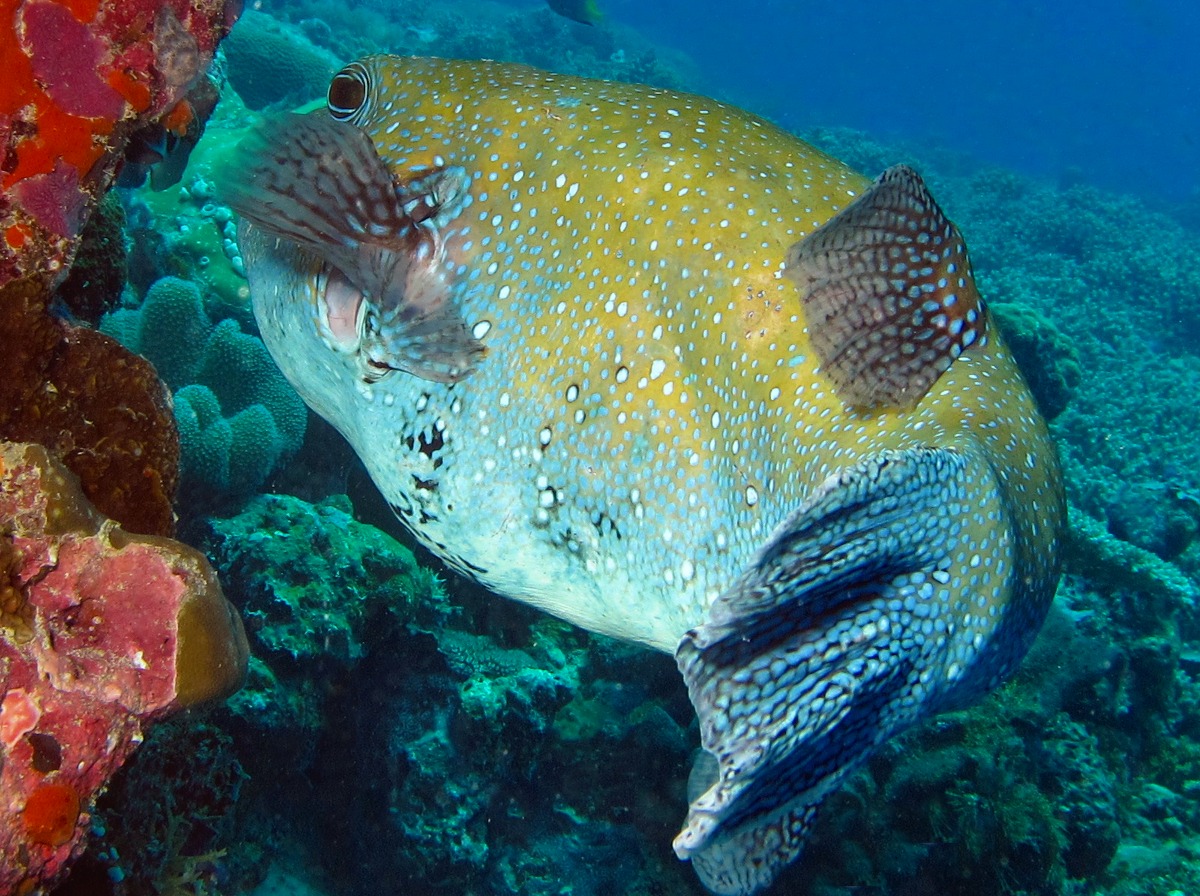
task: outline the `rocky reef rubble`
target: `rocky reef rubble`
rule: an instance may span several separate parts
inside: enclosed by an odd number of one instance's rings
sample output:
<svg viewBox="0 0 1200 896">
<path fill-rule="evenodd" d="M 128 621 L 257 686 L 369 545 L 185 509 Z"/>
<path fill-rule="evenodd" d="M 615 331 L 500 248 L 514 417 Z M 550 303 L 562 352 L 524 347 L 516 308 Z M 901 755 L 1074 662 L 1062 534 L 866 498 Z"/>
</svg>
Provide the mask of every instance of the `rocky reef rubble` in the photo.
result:
<svg viewBox="0 0 1200 896">
<path fill-rule="evenodd" d="M 225 599 L 212 568 L 201 554 L 167 538 L 129 533 L 99 514 L 83 497 L 77 479 L 42 446 L 0 442 L 0 712 L 0 892 L 29 893 L 54 881 L 83 846 L 94 797 L 142 740 L 148 724 L 184 708 L 226 696 L 241 685 L 249 652 L 240 617 Z"/>
</svg>

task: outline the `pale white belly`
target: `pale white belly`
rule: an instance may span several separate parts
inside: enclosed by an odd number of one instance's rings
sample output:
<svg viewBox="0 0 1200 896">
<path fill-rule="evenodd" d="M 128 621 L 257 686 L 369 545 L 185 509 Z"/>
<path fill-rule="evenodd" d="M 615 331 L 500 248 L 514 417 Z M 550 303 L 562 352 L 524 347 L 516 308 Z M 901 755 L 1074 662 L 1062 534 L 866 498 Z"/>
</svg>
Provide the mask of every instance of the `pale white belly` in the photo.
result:
<svg viewBox="0 0 1200 896">
<path fill-rule="evenodd" d="M 720 512 L 690 513 L 670 505 L 631 501 L 628 494 L 612 495 L 602 515 L 591 492 L 604 491 L 604 469 L 584 452 L 544 451 L 536 438 L 521 438 L 522 429 L 482 413 L 470 390 L 418 384 L 396 378 L 397 393 L 387 379 L 373 386 L 361 385 L 357 410 L 344 432 L 396 514 L 432 552 L 497 593 L 524 602 L 592 631 L 673 653 L 684 632 L 704 621 L 712 601 L 749 559 L 756 533 L 718 537 Z M 588 496 L 578 484 L 579 469 L 593 469 Z"/>
</svg>

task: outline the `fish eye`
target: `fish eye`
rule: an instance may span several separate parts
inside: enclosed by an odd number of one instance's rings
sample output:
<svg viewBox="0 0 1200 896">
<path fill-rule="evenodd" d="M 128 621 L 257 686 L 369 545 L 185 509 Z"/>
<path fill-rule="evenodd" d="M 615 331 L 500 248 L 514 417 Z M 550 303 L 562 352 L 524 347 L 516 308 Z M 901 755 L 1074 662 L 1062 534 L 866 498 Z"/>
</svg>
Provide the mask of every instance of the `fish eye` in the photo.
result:
<svg viewBox="0 0 1200 896">
<path fill-rule="evenodd" d="M 330 84 L 327 95 L 327 106 L 332 117 L 341 121 L 350 120 L 363 110 L 368 95 L 369 77 L 364 67 L 358 63 L 352 63 L 335 75 Z"/>
</svg>

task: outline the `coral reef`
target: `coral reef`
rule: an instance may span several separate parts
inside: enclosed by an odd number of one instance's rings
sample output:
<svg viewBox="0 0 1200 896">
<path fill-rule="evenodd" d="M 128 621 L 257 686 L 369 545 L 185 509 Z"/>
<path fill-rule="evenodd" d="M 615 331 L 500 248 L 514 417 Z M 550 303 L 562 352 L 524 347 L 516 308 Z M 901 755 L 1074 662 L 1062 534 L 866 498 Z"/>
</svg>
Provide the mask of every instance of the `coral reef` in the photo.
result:
<svg viewBox="0 0 1200 896">
<path fill-rule="evenodd" d="M 503 3 L 474 2 L 467 8 L 408 0 L 348 8 L 334 0 L 286 0 L 273 6 L 271 12 L 293 23 L 313 41 L 343 61 L 378 52 L 453 58 L 484 58 L 523 63 L 565 73 L 693 90 L 701 79 L 701 68 L 686 55 L 652 43 L 635 30 L 609 23 L 583 28 L 540 6 L 516 10 Z"/>
<path fill-rule="evenodd" d="M 1155 554 L 1109 533 L 1101 522 L 1076 509 L 1070 514 L 1070 524 L 1063 548 L 1065 563 L 1068 569 L 1108 588 L 1126 588 L 1153 600 L 1178 608 L 1192 604 L 1200 594 L 1200 584 L 1195 583 L 1177 567 L 1163 560 Z"/>
<path fill-rule="evenodd" d="M 438 581 L 389 535 L 355 521 L 344 497 L 313 505 L 285 495 L 262 495 L 247 503 L 236 517 L 211 519 L 196 531 L 234 600 L 244 607 L 254 653 L 247 686 L 209 720 L 233 737 L 229 742 L 209 727 L 179 725 L 152 740 L 176 756 L 191 742 L 214 755 L 215 774 L 238 792 L 237 812 L 215 794 L 208 770 L 188 775 L 200 802 L 181 801 L 179 779 L 154 757 L 130 767 L 101 804 L 101 816 L 135 804 L 147 807 L 130 840 L 111 823 L 96 845 L 106 865 L 122 869 L 121 894 L 145 894 L 162 873 L 168 851 L 161 803 L 180 807 L 177 830 L 215 828 L 185 853 L 220 854 L 208 870 L 244 882 L 263 874 L 262 842 L 290 842 L 328 873 L 347 892 L 387 891 L 559 893 L 567 872 L 575 893 L 627 892 L 696 893 L 686 869 L 647 845 L 665 843 L 678 818 L 691 743 L 687 697 L 670 659 L 589 636 L 514 605 L 497 607 L 492 597 L 474 589 L 459 593 L 452 607 Z M 388 848 L 361 850 L 364 839 Z"/>
<path fill-rule="evenodd" d="M 260 658 L 282 660 L 291 666 L 335 663 L 347 669 L 361 659 L 373 619 L 381 614 L 412 622 L 419 618 L 434 626 L 448 611 L 434 575 L 418 565 L 409 551 L 378 529 L 356 522 L 345 499 L 336 496 L 317 506 L 287 495 L 259 495 L 248 503 L 235 518 L 209 520 L 203 542 L 226 582 L 238 594 Z"/>
<path fill-rule="evenodd" d="M 166 535 L 174 529 L 172 502 L 176 486 L 179 448 L 167 393 L 151 365 L 100 333 L 70 325 L 46 313 L 49 297 L 40 282 L 30 279 L 11 282 L 0 288 L 0 344 L 6 345 L 6 376 L 0 379 L 0 439 L 40 442 L 53 450 L 82 481 L 85 494 L 104 513 L 130 531 Z"/>
<path fill-rule="evenodd" d="M 63 304 L 74 318 L 95 325 L 105 313 L 115 310 L 120 301 L 126 278 L 125 217 L 123 208 L 116 193 L 110 191 L 97 206 L 81 232 L 79 249 L 65 279 L 55 290 L 55 300 Z"/>
<path fill-rule="evenodd" d="M 78 481 L 41 446 L 4 443 L 0 445 L 0 541 L 4 571 L 0 623 L 0 891 L 24 893 L 53 881 L 82 847 L 94 796 L 142 739 L 145 725 L 180 709 L 225 696 L 240 686 L 249 653 L 240 619 L 225 600 L 212 569 L 199 553 L 164 538 L 129 534 L 101 516 L 80 493 Z"/>
<path fill-rule="evenodd" d="M 990 307 L 995 320 L 1027 382 L 1040 410 L 1047 420 L 1055 419 L 1067 406 L 1083 375 L 1078 353 L 1069 338 L 1041 314 L 1032 308 L 1015 304 L 993 303 Z"/>
<path fill-rule="evenodd" d="M 230 593 L 242 609 L 255 655 L 247 687 L 231 703 L 232 711 L 258 731 L 270 732 L 277 745 L 295 744 L 275 753 L 273 761 L 289 768 L 309 761 L 330 680 L 355 667 L 373 644 L 399 628 L 422 621 L 430 628 L 439 628 L 449 611 L 438 581 L 417 563 L 408 550 L 377 529 L 354 521 L 344 497 L 314 505 L 287 495 L 259 495 L 247 503 L 235 517 L 208 519 L 196 538 L 210 556 Z M 301 758 L 280 760 L 297 748 Z"/>
<path fill-rule="evenodd" d="M 0 891 L 22 893 L 45 892 L 83 847 L 96 794 L 141 741 L 148 724 L 184 707 L 218 698 L 238 687 L 247 661 L 245 633 L 202 556 L 161 536 L 171 533 L 179 447 L 167 392 L 151 366 L 107 337 L 51 315 L 52 286 L 59 282 L 57 301 L 78 319 L 93 320 L 122 293 L 124 246 L 119 207 L 111 201 L 93 216 L 124 158 L 131 136 L 149 125 L 195 117 L 185 97 L 235 18 L 234 6 L 222 0 L 133 0 L 127 3 L 6 0 L 1 4 L 0 161 L 0 334 L 8 363 L 0 398 L 0 495 L 0 545 L 4 567 L 0 639 Z M 88 245 L 72 277 L 67 272 L 83 239 Z"/>
<path fill-rule="evenodd" d="M 102 329 L 149 360 L 175 394 L 174 411 L 180 434 L 182 487 L 189 497 L 251 494 L 300 447 L 306 429 L 307 409 L 277 369 L 259 338 L 243 333 L 235 319 L 225 319 L 214 325 L 208 315 L 198 286 L 170 276 L 154 283 L 138 309 L 121 309 L 103 320 Z"/>
<path fill-rule="evenodd" d="M 1107 509 L 1107 523 L 1110 532 L 1118 538 L 1149 551 L 1166 560 L 1175 560 L 1195 543 L 1200 535 L 1200 498 L 1194 493 L 1169 482 L 1157 483 L 1137 482 L 1129 484 L 1114 495 Z"/>
<path fill-rule="evenodd" d="M 154 283 L 169 275 L 199 284 L 208 314 L 213 321 L 233 316 L 248 329 L 253 326 L 248 287 L 236 241 L 236 223 L 229 208 L 218 201 L 216 185 L 222 171 L 238 163 L 237 147 L 255 117 L 241 103 L 237 95 L 227 87 L 201 141 L 192 150 L 180 184 L 160 191 L 145 188 L 120 191 L 128 220 L 127 229 L 132 245 L 129 261 L 129 287 L 136 297 L 142 298 Z"/>
<path fill-rule="evenodd" d="M 665 848 L 679 824 L 697 730 L 671 660 L 588 636 L 451 579 L 452 599 L 395 539 L 356 521 L 369 510 L 323 494 L 346 474 L 318 467 L 337 452 L 323 442 L 308 472 L 276 478 L 318 501 L 260 495 L 230 519 L 188 520 L 236 603 L 244 607 L 253 649 L 248 686 L 219 711 L 157 726 L 99 803 L 67 773 L 89 725 L 66 733 L 28 685 L 5 683 L 0 715 L 4 771 L 35 783 L 5 833 L 36 841 L 29 853 L 51 877 L 93 824 L 92 870 L 103 883 L 77 893 L 248 892 L 266 872 L 270 854 L 300 854 L 341 893 L 700 893 L 698 885 Z M 1200 237 L 1139 203 L 1076 184 L 1040 184 L 930 147 L 887 144 L 847 130 L 816 133 L 818 143 L 871 174 L 899 161 L 916 161 L 969 240 L 977 278 L 1062 444 L 1074 505 L 1066 552 L 1068 576 L 1047 626 L 1016 682 L 977 708 L 943 717 L 891 745 L 828 806 L 809 855 L 780 888 L 815 893 L 1143 893 L 1151 876 L 1161 891 L 1200 892 L 1200 651 L 1196 651 L 1200 456 L 1195 450 L 1200 382 Z M 229 215 L 212 187 L 250 116 L 229 92 L 179 188 L 123 196 L 134 236 L 128 294 L 145 304 L 108 317 L 104 327 L 149 356 L 174 393 L 187 477 L 206 488 L 249 495 L 300 444 L 305 415 L 254 339 Z M 49 317 L 43 284 L 18 282 L 4 289 L 0 342 L 19 348 L 0 397 L 0 436 L 46 441 L 79 473 L 92 500 L 127 529 L 167 533 L 176 462 L 171 413 L 154 372 L 107 340 Z M 405 0 L 348 9 L 333 0 L 287 0 L 272 9 L 294 25 L 247 17 L 266 42 L 247 48 L 236 81 L 254 104 L 289 103 L 283 73 L 306 66 L 304 96 L 322 94 L 329 61 L 381 50 L 507 58 L 585 74 L 684 86 L 697 74 L 616 27 L 578 28 L 548 12 L 481 3 L 462 8 Z M 61 79 L 23 71 L 58 3 L 26 0 L 15 7 L 26 32 L 1 38 L 16 55 L 12 81 L 0 86 L 0 132 L 10 148 L 0 184 L 0 223 L 7 239 L 0 280 L 24 264 L 61 275 L 93 198 L 99 195 L 132 110 L 94 120 L 70 112 Z M 148 95 L 145 117 L 164 114 L 170 84 L 125 70 L 117 57 L 80 55 L 97 63 L 79 96 L 103 104 L 105 83 Z M 39 619 L 17 583 L 16 538 L 6 532 L 2 651 L 24 649 Z M 58 296 L 84 295 L 79 279 L 97 286 L 79 308 L 113 301 L 111 281 L 81 268 Z M 42 84 L 47 95 L 10 120 L 13 96 Z M 133 539 L 149 583 L 163 556 Z M 115 244 L 99 242 L 100 272 L 116 270 Z M 297 49 L 295 58 L 262 53 L 270 39 Z M 119 14 L 105 2 L 89 23 L 105 27 Z M 111 541 L 108 528 L 82 541 L 98 552 Z M 89 138 L 47 152 L 53 135 Z M 186 516 L 202 510 L 194 489 L 184 494 Z M 144 57 L 161 68 L 161 40 Z M 83 155 L 101 159 L 89 181 Z"/>
<path fill-rule="evenodd" d="M 105 880 L 118 896 L 211 896 L 228 891 L 229 880 L 259 876 L 254 860 L 258 850 L 230 851 L 236 822 L 235 809 L 247 777 L 235 754 L 233 739 L 213 722 L 176 717 L 153 727 L 141 747 L 115 777 L 95 805 L 91 852 L 103 867 Z M 81 878 L 84 869 L 77 867 L 69 880 Z"/>
<path fill-rule="evenodd" d="M 373 800 L 367 794 L 336 804 L 332 790 L 315 794 L 331 820 L 317 841 L 324 865 L 336 878 L 356 880 L 355 892 L 363 892 L 367 881 L 391 891 L 559 893 L 568 879 L 573 892 L 595 896 L 612 892 L 696 893 L 687 869 L 657 850 L 678 822 L 690 740 L 663 702 L 682 717 L 691 714 L 669 658 L 610 644 L 509 605 L 506 638 L 473 634 L 461 621 L 425 634 L 418 632 L 375 643 L 354 672 L 352 682 L 375 682 L 372 700 L 327 706 L 334 721 L 313 758 L 313 773 L 323 780 L 343 780 L 364 762 L 374 761 L 380 779 L 369 786 L 388 798 Z M 392 844 L 392 849 L 347 859 L 364 830 Z M 621 680 L 602 679 L 605 668 Z M 471 608 L 483 595 L 465 598 Z"/>
<path fill-rule="evenodd" d="M 5 75 L 0 92 L 0 143 L 5 147 L 0 193 L 0 283 L 34 272 L 52 277 L 65 271 L 75 253 L 80 230 L 94 205 L 108 188 L 129 137 L 143 123 L 169 115 L 193 81 L 209 64 L 217 44 L 234 21 L 232 7 L 223 0 L 196 0 L 185 4 L 148 0 L 125 3 L 99 2 L 68 3 L 55 0 L 6 0 L 0 36 L 0 55 L 5 61 Z"/>
<path fill-rule="evenodd" d="M 300 30 L 265 13 L 248 10 L 241 18 L 223 45 L 231 85 L 250 109 L 295 106 L 324 96 L 332 76 L 345 62 L 332 53 L 313 44 Z"/>
</svg>

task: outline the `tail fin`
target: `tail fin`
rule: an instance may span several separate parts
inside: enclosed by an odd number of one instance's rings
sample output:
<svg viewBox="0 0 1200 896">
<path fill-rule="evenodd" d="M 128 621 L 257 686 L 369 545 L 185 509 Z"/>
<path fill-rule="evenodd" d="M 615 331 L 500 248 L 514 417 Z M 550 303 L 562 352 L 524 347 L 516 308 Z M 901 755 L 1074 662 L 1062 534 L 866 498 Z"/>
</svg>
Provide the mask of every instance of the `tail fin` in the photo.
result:
<svg viewBox="0 0 1200 896">
<path fill-rule="evenodd" d="M 685 635 L 675 655 L 701 722 L 702 745 L 720 765 L 716 782 L 691 803 L 686 824 L 673 845 L 680 858 L 690 859 L 706 886 L 722 896 L 745 896 L 766 887 L 800 853 L 819 804 L 880 742 L 932 710 L 971 681 L 971 663 L 994 622 L 986 613 L 967 625 L 952 575 L 972 533 L 973 513 L 999 504 L 993 480 L 970 481 L 967 458 L 955 450 L 885 451 L 833 476 L 781 526 L 741 578 L 712 606 L 710 621 Z M 1002 568 L 997 581 L 1008 585 Z"/>
</svg>

